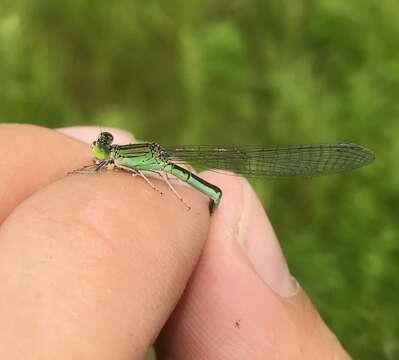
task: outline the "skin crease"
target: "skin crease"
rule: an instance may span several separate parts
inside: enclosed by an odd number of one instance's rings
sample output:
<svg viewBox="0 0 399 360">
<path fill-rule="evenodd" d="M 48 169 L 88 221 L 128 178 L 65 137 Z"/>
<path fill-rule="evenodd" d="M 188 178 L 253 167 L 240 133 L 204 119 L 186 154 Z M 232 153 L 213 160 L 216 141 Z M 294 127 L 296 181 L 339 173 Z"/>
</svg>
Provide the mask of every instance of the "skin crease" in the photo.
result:
<svg viewBox="0 0 399 360">
<path fill-rule="evenodd" d="M 252 193 L 245 180 L 213 173 L 203 173 L 205 179 L 221 187 L 224 193 L 220 208 L 209 218 L 207 198 L 187 185 L 176 183 L 175 187 L 192 208 L 189 212 L 158 179 L 152 180 L 165 195 L 160 196 L 141 179 L 120 171 L 89 175 L 64 176 L 67 172 L 90 163 L 92 157 L 86 144 L 52 130 L 26 125 L 0 125 L 0 150 L 3 155 L 12 150 L 13 157 L 3 156 L 0 162 L 1 181 L 0 186 L 0 312 L 0 359 L 144 359 L 149 346 L 154 342 L 160 359 L 349 359 L 334 336 L 325 325 L 302 289 L 298 286 L 293 293 L 287 269 L 277 244 L 269 248 L 277 266 L 264 273 L 258 271 L 256 263 L 236 238 L 244 194 Z M 81 140 L 89 141 L 96 137 L 98 129 L 82 128 L 77 131 Z M 253 219 L 260 206 L 254 194 L 248 218 Z M 265 241 L 275 242 L 273 231 L 268 223 Z M 76 136 L 72 127 L 61 132 Z M 279 271 L 279 276 L 263 275 Z"/>
</svg>

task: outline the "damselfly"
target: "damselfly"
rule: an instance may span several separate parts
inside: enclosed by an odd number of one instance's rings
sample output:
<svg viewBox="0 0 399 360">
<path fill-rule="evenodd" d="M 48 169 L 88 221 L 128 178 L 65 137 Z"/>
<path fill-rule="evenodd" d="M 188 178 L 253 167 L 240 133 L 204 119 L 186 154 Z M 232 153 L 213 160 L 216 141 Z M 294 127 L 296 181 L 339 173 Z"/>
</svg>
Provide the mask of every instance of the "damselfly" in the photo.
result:
<svg viewBox="0 0 399 360">
<path fill-rule="evenodd" d="M 337 144 L 297 145 L 277 146 L 269 148 L 253 147 L 230 147 L 196 146 L 162 147 L 154 142 L 150 142 L 122 145 L 113 144 L 113 135 L 108 132 L 101 132 L 98 137 L 91 145 L 91 149 L 95 157 L 95 164 L 86 166 L 72 172 L 79 173 L 96 172 L 110 165 L 133 173 L 140 176 L 155 190 L 159 191 L 147 177 L 144 172 L 158 173 L 178 199 L 188 206 L 169 181 L 168 173 L 187 183 L 210 198 L 209 209 L 211 213 L 216 209 L 220 202 L 222 195 L 222 189 L 206 181 L 184 167 L 187 162 L 220 171 L 224 170 L 248 177 L 281 177 L 304 176 L 318 176 L 342 172 L 361 167 L 368 164 L 374 160 L 374 153 L 368 149 L 356 144 Z"/>
</svg>

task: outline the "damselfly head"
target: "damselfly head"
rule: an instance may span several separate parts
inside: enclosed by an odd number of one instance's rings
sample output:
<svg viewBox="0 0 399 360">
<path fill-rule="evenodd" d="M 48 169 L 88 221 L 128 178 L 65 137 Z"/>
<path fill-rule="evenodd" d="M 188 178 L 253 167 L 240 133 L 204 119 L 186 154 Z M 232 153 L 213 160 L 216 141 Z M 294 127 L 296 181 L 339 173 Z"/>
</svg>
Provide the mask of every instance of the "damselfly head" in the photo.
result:
<svg viewBox="0 0 399 360">
<path fill-rule="evenodd" d="M 97 160 L 104 160 L 108 158 L 110 154 L 111 149 L 111 145 L 113 141 L 113 136 L 111 133 L 107 132 L 101 132 L 97 138 L 91 145 L 91 149 L 95 156 Z"/>
</svg>

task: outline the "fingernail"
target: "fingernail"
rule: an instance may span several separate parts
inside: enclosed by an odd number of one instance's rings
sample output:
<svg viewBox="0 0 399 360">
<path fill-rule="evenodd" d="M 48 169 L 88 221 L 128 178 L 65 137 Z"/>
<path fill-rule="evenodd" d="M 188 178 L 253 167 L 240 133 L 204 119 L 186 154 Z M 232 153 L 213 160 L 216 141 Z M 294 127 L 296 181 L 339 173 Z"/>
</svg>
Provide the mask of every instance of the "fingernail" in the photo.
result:
<svg viewBox="0 0 399 360">
<path fill-rule="evenodd" d="M 59 132 L 63 134 L 78 140 L 85 142 L 90 143 L 95 140 L 98 135 L 101 131 L 107 131 L 113 134 L 114 138 L 114 143 L 125 144 L 134 142 L 135 140 L 134 136 L 128 132 L 117 128 L 104 127 L 92 126 L 77 126 L 73 127 L 67 127 L 55 129 Z"/>
<path fill-rule="evenodd" d="M 277 238 L 262 205 L 250 185 L 245 181 L 243 184 L 243 205 L 238 227 L 238 240 L 254 269 L 260 278 L 279 295 L 283 297 L 288 297 L 297 293 L 298 289 L 298 285 L 295 279 L 291 275 Z"/>
</svg>

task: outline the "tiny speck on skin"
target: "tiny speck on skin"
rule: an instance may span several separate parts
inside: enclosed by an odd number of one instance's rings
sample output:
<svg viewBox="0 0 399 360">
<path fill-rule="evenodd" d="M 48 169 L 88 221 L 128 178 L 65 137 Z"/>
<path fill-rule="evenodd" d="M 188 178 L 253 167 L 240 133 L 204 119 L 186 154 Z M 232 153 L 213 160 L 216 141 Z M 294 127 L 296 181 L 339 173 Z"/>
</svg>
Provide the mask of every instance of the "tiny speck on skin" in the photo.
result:
<svg viewBox="0 0 399 360">
<path fill-rule="evenodd" d="M 53 256 L 51 255 L 45 255 L 40 261 L 41 264 L 44 264 L 50 262 L 52 259 L 53 261 Z"/>
<path fill-rule="evenodd" d="M 235 328 L 240 328 L 240 320 L 236 320 L 238 321 L 235 321 Z"/>
</svg>

